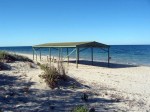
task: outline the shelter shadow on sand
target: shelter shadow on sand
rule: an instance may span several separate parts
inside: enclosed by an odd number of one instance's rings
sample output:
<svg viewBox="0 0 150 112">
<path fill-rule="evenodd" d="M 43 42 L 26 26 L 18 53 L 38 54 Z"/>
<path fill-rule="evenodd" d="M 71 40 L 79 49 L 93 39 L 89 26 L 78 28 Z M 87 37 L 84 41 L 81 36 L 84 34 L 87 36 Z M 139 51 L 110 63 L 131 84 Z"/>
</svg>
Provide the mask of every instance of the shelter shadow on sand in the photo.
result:
<svg viewBox="0 0 150 112">
<path fill-rule="evenodd" d="M 106 62 L 101 62 L 93 61 L 93 65 L 92 64 L 92 62 L 87 60 L 81 60 L 77 63 L 81 64 L 86 65 L 101 67 L 108 67 L 108 63 Z M 139 67 L 135 65 L 123 64 L 113 63 L 109 63 L 109 68 L 122 68 L 135 67 Z M 76 63 L 76 61 L 75 60 L 71 60 L 71 61 L 68 62 L 70 63 Z M 63 61 L 66 62 L 68 61 Z"/>
</svg>

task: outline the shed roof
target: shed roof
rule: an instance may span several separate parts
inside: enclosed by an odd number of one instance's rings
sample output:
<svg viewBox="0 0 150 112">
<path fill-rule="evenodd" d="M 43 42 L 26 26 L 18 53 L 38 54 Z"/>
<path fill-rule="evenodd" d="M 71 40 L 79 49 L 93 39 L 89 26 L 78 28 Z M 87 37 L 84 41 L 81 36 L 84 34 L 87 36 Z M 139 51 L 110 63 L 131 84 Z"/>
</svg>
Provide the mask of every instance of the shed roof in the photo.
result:
<svg viewBox="0 0 150 112">
<path fill-rule="evenodd" d="M 70 42 L 56 43 L 49 43 L 32 46 L 35 48 L 38 47 L 42 48 L 55 47 L 96 47 L 107 48 L 111 46 L 105 44 L 94 41 L 91 41 L 87 42 Z"/>
</svg>

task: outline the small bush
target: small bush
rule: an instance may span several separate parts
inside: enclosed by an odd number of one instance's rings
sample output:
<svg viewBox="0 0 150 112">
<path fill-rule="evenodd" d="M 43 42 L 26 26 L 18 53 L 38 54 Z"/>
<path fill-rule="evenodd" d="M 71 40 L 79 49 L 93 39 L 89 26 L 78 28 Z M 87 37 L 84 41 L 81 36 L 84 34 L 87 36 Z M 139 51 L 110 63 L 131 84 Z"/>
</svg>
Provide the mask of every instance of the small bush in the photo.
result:
<svg viewBox="0 0 150 112">
<path fill-rule="evenodd" d="M 38 64 L 43 71 L 44 69 L 44 72 L 40 77 L 44 79 L 47 84 L 48 84 L 51 89 L 53 89 L 57 87 L 58 87 L 58 83 L 62 81 L 62 80 L 65 81 L 67 80 L 67 76 L 65 71 L 66 71 L 64 67 L 62 67 L 63 65 L 62 64 L 57 67 L 59 68 L 53 67 L 55 66 L 50 66 L 46 65 Z"/>
<path fill-rule="evenodd" d="M 85 106 L 78 106 L 74 108 L 71 112 L 88 112 L 88 108 Z"/>
<path fill-rule="evenodd" d="M 50 88 L 55 89 L 53 88 L 57 87 L 57 83 L 59 79 L 59 74 L 55 67 L 53 66 L 49 67 L 45 65 L 42 65 L 40 66 L 43 71 L 44 69 L 44 74 L 41 75 L 41 78 L 43 78 L 47 84 L 48 84 Z"/>
<path fill-rule="evenodd" d="M 39 67 L 41 65 L 38 61 L 37 64 Z"/>
<path fill-rule="evenodd" d="M 4 60 L 5 56 L 4 54 L 6 53 L 4 51 L 0 51 L 0 61 L 2 62 Z"/>
</svg>

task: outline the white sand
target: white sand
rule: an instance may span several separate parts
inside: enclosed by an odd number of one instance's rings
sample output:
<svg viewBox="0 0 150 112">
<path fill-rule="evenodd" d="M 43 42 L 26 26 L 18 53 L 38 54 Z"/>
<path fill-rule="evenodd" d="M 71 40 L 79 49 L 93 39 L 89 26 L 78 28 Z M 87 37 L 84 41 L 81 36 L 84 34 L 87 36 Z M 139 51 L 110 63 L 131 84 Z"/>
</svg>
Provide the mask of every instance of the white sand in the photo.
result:
<svg viewBox="0 0 150 112">
<path fill-rule="evenodd" d="M 87 90 L 90 91 L 96 95 L 95 97 L 103 99 L 113 99 L 121 102 L 110 102 L 109 107 L 103 109 L 106 110 L 104 111 L 110 112 L 115 110 L 117 111 L 146 112 L 150 111 L 150 67 L 143 66 L 135 67 L 127 67 L 113 68 L 101 67 L 85 65 L 79 65 L 79 68 L 77 69 L 75 64 L 71 63 L 70 63 L 68 67 L 66 64 L 66 66 L 68 70 L 68 75 L 76 79 L 83 84 L 84 84 L 90 87 L 91 88 Z M 41 80 L 38 76 L 42 71 L 38 68 L 36 69 L 32 69 L 26 70 L 25 74 L 27 75 L 26 79 L 30 79 L 31 81 L 37 83 L 33 85 L 30 87 L 33 88 L 41 90 L 47 90 L 49 89 L 42 79 Z M 101 102 L 100 103 L 95 101 L 92 105 L 96 108 L 98 107 Z M 32 55 L 22 54 L 20 54 L 26 56 L 32 59 Z M 42 57 L 44 61 L 42 62 L 47 62 L 46 57 Z M 108 102 L 103 105 L 108 105 L 109 101 L 104 100 L 104 101 Z M 23 71 L 24 70 L 19 71 L 22 73 Z M 7 73 L 10 74 L 12 73 Z"/>
<path fill-rule="evenodd" d="M 138 111 L 143 112 L 147 110 L 150 111 L 150 67 L 145 67 L 143 66 L 139 67 L 121 68 L 113 68 L 115 69 L 109 68 L 98 67 L 84 66 L 80 66 L 79 69 L 74 70 L 72 69 L 76 67 L 72 65 L 69 69 L 69 74 L 73 77 L 75 77 L 79 79 L 80 80 L 82 80 L 89 85 L 93 86 L 96 90 L 100 90 L 99 92 L 99 93 L 103 92 L 99 89 L 101 89 L 101 87 L 103 87 L 107 89 L 104 93 L 106 92 L 108 94 L 109 92 L 109 96 L 113 95 L 117 95 L 117 96 L 122 98 L 125 100 L 130 100 L 125 103 L 127 103 L 126 108 L 128 108 L 128 111 L 132 111 L 133 110 L 137 112 Z M 124 106 L 126 105 L 122 104 L 118 106 Z M 114 89 L 113 91 L 110 89 Z"/>
</svg>

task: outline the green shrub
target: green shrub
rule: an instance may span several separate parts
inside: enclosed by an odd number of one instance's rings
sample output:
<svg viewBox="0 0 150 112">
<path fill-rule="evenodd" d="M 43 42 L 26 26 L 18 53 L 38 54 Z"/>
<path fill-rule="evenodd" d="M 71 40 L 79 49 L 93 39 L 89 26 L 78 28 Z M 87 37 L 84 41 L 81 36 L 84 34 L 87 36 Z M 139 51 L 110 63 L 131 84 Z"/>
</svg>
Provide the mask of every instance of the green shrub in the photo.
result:
<svg viewBox="0 0 150 112">
<path fill-rule="evenodd" d="M 40 68 L 45 72 L 41 75 L 39 76 L 44 79 L 47 84 L 48 84 L 51 89 L 53 89 L 59 86 L 59 82 L 63 81 L 61 80 L 66 81 L 67 79 L 66 71 L 64 67 L 62 67 L 63 65 L 62 64 L 57 66 L 59 67 L 57 68 L 54 66 L 50 66 L 42 64 L 38 64 L 40 63 L 37 64 L 41 67 Z"/>
<path fill-rule="evenodd" d="M 5 52 L 4 51 L 0 51 L 0 61 L 3 61 L 5 57 Z"/>
<path fill-rule="evenodd" d="M 78 106 L 74 108 L 71 112 L 88 112 L 88 108 L 85 106 Z"/>
<path fill-rule="evenodd" d="M 53 66 L 49 67 L 45 65 L 40 65 L 41 69 L 45 71 L 44 72 L 41 76 L 41 78 L 43 78 L 47 84 L 48 84 L 50 88 L 55 89 L 53 88 L 57 87 L 57 83 L 59 79 L 59 74 L 55 67 Z"/>
</svg>

